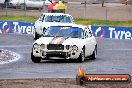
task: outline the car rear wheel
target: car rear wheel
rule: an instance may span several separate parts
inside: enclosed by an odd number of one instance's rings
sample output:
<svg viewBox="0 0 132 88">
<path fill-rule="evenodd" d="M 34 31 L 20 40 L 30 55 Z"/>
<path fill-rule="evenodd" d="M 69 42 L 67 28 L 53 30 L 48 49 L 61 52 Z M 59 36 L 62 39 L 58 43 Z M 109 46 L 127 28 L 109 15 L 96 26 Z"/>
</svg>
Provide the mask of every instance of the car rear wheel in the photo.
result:
<svg viewBox="0 0 132 88">
<path fill-rule="evenodd" d="M 78 58 L 78 62 L 83 62 L 85 59 L 85 48 L 83 48 Z"/>
<path fill-rule="evenodd" d="M 34 33 L 33 33 L 35 41 L 36 40 L 40 37 L 39 36 L 36 32 L 36 29 L 34 29 Z"/>
<path fill-rule="evenodd" d="M 41 59 L 42 58 L 36 57 L 32 54 L 34 53 L 32 51 L 31 56 L 31 58 L 32 62 L 36 63 L 40 63 Z"/>
<path fill-rule="evenodd" d="M 97 55 L 97 47 L 96 47 L 93 52 L 94 53 L 90 56 L 90 60 L 92 60 L 96 59 Z"/>
</svg>

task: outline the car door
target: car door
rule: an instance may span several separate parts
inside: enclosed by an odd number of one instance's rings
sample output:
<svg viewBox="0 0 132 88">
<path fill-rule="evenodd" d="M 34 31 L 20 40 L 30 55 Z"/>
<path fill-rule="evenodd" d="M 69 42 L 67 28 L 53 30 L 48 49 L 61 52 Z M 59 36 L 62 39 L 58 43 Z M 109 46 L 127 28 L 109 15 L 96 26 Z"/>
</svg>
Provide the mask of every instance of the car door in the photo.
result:
<svg viewBox="0 0 132 88">
<path fill-rule="evenodd" d="M 88 56 L 92 54 L 94 50 L 95 46 L 93 39 L 93 35 L 90 29 L 86 27 L 84 32 L 85 46 L 85 55 Z"/>
</svg>

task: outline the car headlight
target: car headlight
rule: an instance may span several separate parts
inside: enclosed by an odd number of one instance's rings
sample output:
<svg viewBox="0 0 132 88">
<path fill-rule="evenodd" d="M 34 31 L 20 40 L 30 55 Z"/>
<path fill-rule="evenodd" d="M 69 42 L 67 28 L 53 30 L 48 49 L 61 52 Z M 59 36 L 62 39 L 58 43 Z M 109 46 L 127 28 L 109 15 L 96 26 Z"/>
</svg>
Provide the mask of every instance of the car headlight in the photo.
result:
<svg viewBox="0 0 132 88">
<path fill-rule="evenodd" d="M 39 46 L 36 42 L 33 46 L 34 50 L 38 50 Z"/>
<path fill-rule="evenodd" d="M 45 48 L 45 44 L 41 44 L 40 46 L 42 50 L 43 49 Z"/>
<path fill-rule="evenodd" d="M 72 48 L 73 52 L 77 52 L 78 51 L 78 47 L 75 45 L 73 45 Z"/>
</svg>

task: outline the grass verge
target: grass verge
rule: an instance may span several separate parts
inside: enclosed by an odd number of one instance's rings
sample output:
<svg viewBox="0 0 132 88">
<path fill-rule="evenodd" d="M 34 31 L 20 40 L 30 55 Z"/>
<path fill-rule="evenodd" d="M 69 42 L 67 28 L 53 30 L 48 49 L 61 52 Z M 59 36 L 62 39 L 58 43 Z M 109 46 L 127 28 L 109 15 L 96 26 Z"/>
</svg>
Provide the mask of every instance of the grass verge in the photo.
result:
<svg viewBox="0 0 132 88">
<path fill-rule="evenodd" d="M 104 20 L 90 19 L 75 18 L 74 18 L 75 22 L 75 23 L 85 25 L 90 25 L 88 24 L 97 25 L 104 25 L 117 26 L 132 26 L 132 21 L 116 21 Z M 34 22 L 39 18 L 31 16 L 30 17 L 28 16 L 0 16 L 0 20 L 12 20 L 25 21 Z"/>
</svg>

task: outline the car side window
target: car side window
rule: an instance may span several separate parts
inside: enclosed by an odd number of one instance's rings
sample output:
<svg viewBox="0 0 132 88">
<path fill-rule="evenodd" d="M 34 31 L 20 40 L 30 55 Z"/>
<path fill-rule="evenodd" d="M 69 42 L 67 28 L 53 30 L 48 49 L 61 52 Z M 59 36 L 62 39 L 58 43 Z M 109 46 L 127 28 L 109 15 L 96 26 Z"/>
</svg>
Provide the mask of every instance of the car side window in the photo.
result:
<svg viewBox="0 0 132 88">
<path fill-rule="evenodd" d="M 88 28 L 87 29 L 87 34 L 88 32 L 87 36 L 89 37 L 92 37 L 92 33 L 90 29 Z"/>
<path fill-rule="evenodd" d="M 84 32 L 84 39 L 88 38 L 87 37 L 87 34 L 85 30 Z"/>
<path fill-rule="evenodd" d="M 43 22 L 45 18 L 45 14 L 44 16 L 43 14 L 42 20 Z"/>
<path fill-rule="evenodd" d="M 86 28 L 84 32 L 84 38 L 87 38 L 92 37 L 92 33 L 90 29 Z"/>
<path fill-rule="evenodd" d="M 75 22 L 74 21 L 73 17 L 71 15 L 70 18 L 71 23 Z"/>
<path fill-rule="evenodd" d="M 39 16 L 39 21 L 42 21 L 43 19 L 43 14 L 41 14 L 40 18 Z"/>
</svg>

